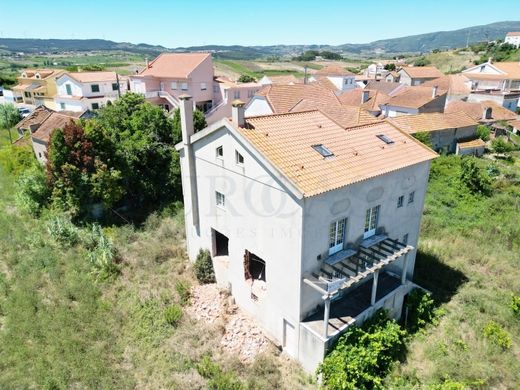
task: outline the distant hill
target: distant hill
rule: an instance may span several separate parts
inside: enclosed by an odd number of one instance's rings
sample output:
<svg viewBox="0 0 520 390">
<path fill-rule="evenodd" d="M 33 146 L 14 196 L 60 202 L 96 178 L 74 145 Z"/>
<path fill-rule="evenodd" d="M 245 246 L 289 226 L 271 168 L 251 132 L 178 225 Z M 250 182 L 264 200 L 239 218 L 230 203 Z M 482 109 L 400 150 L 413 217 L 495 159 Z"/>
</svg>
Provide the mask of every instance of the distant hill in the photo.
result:
<svg viewBox="0 0 520 390">
<path fill-rule="evenodd" d="M 280 45 L 266 46 L 214 45 L 183 47 L 173 49 L 141 43 L 142 44 L 121 43 L 99 39 L 26 39 L 0 38 L 0 51 L 35 53 L 43 52 L 57 53 L 69 51 L 111 51 L 118 50 L 152 56 L 165 51 L 211 51 L 219 58 L 249 60 L 274 56 L 279 57 L 296 55 L 306 50 L 316 49 L 347 53 L 369 55 L 385 53 L 390 54 L 410 53 L 411 54 L 428 52 L 434 49 L 447 49 L 465 47 L 467 42 L 472 43 L 499 39 L 503 39 L 508 31 L 520 31 L 520 21 L 504 21 L 486 25 L 476 26 L 450 31 L 442 31 L 390 39 L 380 40 L 364 44 L 345 44 L 336 46 L 328 45 Z"/>
<path fill-rule="evenodd" d="M 38 39 L 4 38 L 0 38 L 0 49 L 12 52 L 39 53 L 41 52 L 50 53 L 59 53 L 71 51 L 114 51 L 119 50 L 133 53 L 144 54 L 155 54 L 170 50 L 162 46 L 155 46 L 142 43 L 138 44 L 125 43 L 121 43 L 100 39 Z"/>
</svg>

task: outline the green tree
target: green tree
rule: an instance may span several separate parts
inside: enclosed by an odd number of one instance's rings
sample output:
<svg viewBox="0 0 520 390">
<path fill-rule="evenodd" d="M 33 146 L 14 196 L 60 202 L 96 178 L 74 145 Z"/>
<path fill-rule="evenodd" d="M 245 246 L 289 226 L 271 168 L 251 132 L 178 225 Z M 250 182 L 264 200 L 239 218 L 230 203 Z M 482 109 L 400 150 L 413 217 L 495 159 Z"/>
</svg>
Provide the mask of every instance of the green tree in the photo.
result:
<svg viewBox="0 0 520 390">
<path fill-rule="evenodd" d="M 413 135 L 415 139 L 416 139 L 425 145 L 431 148 L 433 147 L 430 134 L 427 132 L 418 132 Z"/>
<path fill-rule="evenodd" d="M 431 63 L 428 59 L 423 56 L 424 57 L 420 57 L 414 62 L 414 66 L 419 67 L 423 67 L 431 64 Z"/>
<path fill-rule="evenodd" d="M 396 69 L 396 65 L 393 63 L 389 63 L 384 66 L 384 69 L 390 71 L 395 71 Z"/>
<path fill-rule="evenodd" d="M 255 78 L 249 75 L 243 74 L 238 78 L 238 82 L 244 83 L 255 82 L 256 80 Z"/>
<path fill-rule="evenodd" d="M 478 137 L 484 141 L 488 141 L 490 138 L 490 129 L 488 126 L 484 125 L 478 125 L 476 129 L 476 133 Z"/>
<path fill-rule="evenodd" d="M 497 153 L 501 154 L 510 152 L 514 149 L 513 145 L 503 139 L 504 138 L 499 137 L 493 140 L 491 144 L 493 149 L 495 153 Z"/>
<path fill-rule="evenodd" d="M 10 103 L 0 105 L 0 128 L 8 130 L 11 143 L 12 143 L 11 128 L 15 126 L 21 119 L 20 113 L 16 107 Z"/>
</svg>

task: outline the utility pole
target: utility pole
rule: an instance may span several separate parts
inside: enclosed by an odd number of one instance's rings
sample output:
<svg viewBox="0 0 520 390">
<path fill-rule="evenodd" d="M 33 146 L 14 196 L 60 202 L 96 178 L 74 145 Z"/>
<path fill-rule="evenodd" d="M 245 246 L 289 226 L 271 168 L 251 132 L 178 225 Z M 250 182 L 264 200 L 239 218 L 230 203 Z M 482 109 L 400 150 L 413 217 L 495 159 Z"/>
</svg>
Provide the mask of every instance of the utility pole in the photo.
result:
<svg viewBox="0 0 520 390">
<path fill-rule="evenodd" d="M 304 84 L 307 84 L 307 68 L 308 68 L 306 64 L 304 67 Z"/>
<path fill-rule="evenodd" d="M 116 71 L 116 78 L 117 86 L 118 98 L 121 98 L 120 84 L 119 79 L 118 73 Z"/>
</svg>

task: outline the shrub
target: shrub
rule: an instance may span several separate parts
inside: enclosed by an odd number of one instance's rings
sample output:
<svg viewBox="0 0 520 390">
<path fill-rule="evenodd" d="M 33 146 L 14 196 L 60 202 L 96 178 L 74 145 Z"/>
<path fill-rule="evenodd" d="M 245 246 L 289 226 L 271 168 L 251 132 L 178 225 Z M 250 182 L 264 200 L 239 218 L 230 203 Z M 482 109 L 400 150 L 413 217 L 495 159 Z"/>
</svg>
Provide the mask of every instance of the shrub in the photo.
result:
<svg viewBox="0 0 520 390">
<path fill-rule="evenodd" d="M 176 327 L 182 318 L 183 314 L 182 307 L 178 305 L 174 305 L 170 306 L 165 309 L 164 314 L 165 321 L 169 324 L 174 327 Z"/>
<path fill-rule="evenodd" d="M 502 138 L 498 137 L 500 138 L 495 138 L 492 142 L 492 148 L 495 153 L 501 153 L 499 154 L 511 152 L 514 148 L 513 145 L 506 141 Z"/>
<path fill-rule="evenodd" d="M 423 67 L 431 64 L 431 63 L 427 58 L 423 57 L 419 57 L 414 63 L 414 66 L 419 67 Z"/>
<path fill-rule="evenodd" d="M 210 283 L 214 283 L 216 280 L 212 261 L 209 250 L 203 250 L 201 249 L 198 254 L 195 262 L 194 267 L 196 277 L 201 283 L 205 284 Z"/>
<path fill-rule="evenodd" d="M 71 222 L 70 217 L 64 214 L 60 214 L 53 217 L 48 221 L 47 226 L 47 230 L 51 237 L 59 244 L 64 247 L 70 247 L 74 245 L 78 242 L 78 230 L 76 226 Z"/>
<path fill-rule="evenodd" d="M 471 157 L 463 157 L 461 164 L 462 169 L 460 179 L 463 184 L 469 189 L 471 193 L 476 194 L 489 195 L 491 188 L 489 177 L 479 169 L 479 168 L 476 164 L 475 159 Z"/>
<path fill-rule="evenodd" d="M 28 169 L 36 165 L 37 161 L 31 148 L 26 146 L 10 145 L 0 149 L 0 165 L 4 168 L 6 172 L 17 176 L 24 172 Z"/>
<path fill-rule="evenodd" d="M 434 323 L 436 318 L 435 303 L 430 294 L 420 288 L 416 288 L 408 294 L 407 302 L 408 314 L 408 319 L 407 327 L 411 332 L 415 332 L 425 327 L 427 324 Z"/>
<path fill-rule="evenodd" d="M 16 202 L 19 207 L 34 216 L 38 216 L 41 210 L 48 201 L 49 193 L 44 172 L 40 167 L 36 167 L 23 173 L 18 179 L 17 184 Z"/>
<path fill-rule="evenodd" d="M 219 367 L 217 363 L 213 362 L 209 356 L 205 355 L 202 360 L 196 365 L 197 371 L 200 375 L 208 380 L 208 388 L 215 390 L 239 390 L 244 388 L 243 384 L 230 372 L 225 372 Z"/>
<path fill-rule="evenodd" d="M 255 78 L 249 75 L 244 75 L 246 74 L 242 75 L 238 78 L 238 82 L 245 83 L 254 82 L 256 81 Z"/>
<path fill-rule="evenodd" d="M 406 333 L 395 321 L 388 318 L 385 311 L 380 310 L 360 328 L 354 326 L 350 327 L 320 365 L 317 373 L 322 375 L 323 383 L 327 389 L 349 389 L 381 387 L 383 378 L 389 371 L 392 364 L 402 352 Z"/>
<path fill-rule="evenodd" d="M 517 296 L 513 294 L 512 293 L 510 307 L 516 317 L 520 318 L 520 296 Z"/>
<path fill-rule="evenodd" d="M 413 135 L 416 139 L 425 145 L 431 148 L 433 147 L 430 134 L 427 132 L 418 132 Z"/>
<path fill-rule="evenodd" d="M 484 336 L 490 340 L 494 344 L 505 350 L 511 348 L 512 343 L 511 338 L 508 332 L 504 330 L 502 326 L 493 321 L 491 321 L 484 327 L 483 332 Z"/>
<path fill-rule="evenodd" d="M 179 301 L 182 306 L 188 304 L 191 296 L 190 284 L 186 281 L 180 280 L 176 282 L 175 287 L 176 291 L 179 296 Z"/>
<path fill-rule="evenodd" d="M 102 228 L 95 223 L 92 227 L 91 237 L 92 247 L 88 252 L 87 257 L 90 262 L 94 267 L 97 274 L 100 279 L 106 279 L 118 273 L 119 269 L 116 263 L 117 252 L 113 244 L 103 232 Z"/>
<path fill-rule="evenodd" d="M 484 125 L 478 125 L 476 129 L 476 135 L 481 139 L 484 141 L 488 141 L 490 138 L 490 129 L 488 126 Z"/>
</svg>

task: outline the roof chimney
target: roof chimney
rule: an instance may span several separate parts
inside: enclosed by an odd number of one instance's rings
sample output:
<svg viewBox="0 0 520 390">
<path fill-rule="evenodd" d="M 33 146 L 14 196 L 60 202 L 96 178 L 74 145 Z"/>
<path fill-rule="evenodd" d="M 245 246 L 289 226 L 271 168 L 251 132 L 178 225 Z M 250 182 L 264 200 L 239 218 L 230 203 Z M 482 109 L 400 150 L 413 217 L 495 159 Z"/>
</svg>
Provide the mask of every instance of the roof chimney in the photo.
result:
<svg viewBox="0 0 520 390">
<path fill-rule="evenodd" d="M 181 121 L 182 139 L 185 146 L 191 144 L 190 137 L 194 134 L 193 115 L 193 105 L 191 101 L 191 96 L 186 94 L 179 95 L 180 103 L 180 111 Z"/>
<path fill-rule="evenodd" d="M 491 64 L 493 59 L 493 57 L 489 57 L 488 59 L 488 63 Z"/>
<path fill-rule="evenodd" d="M 361 99 L 361 105 L 369 100 L 369 96 L 370 92 L 369 90 L 362 90 Z"/>
<path fill-rule="evenodd" d="M 432 98 L 436 98 L 437 97 L 438 87 L 439 86 L 433 86 L 432 89 Z"/>
<path fill-rule="evenodd" d="M 245 125 L 245 111 L 244 107 L 245 103 L 242 101 L 238 99 L 237 99 L 232 102 L 232 120 L 237 126 L 242 127 Z"/>
</svg>

